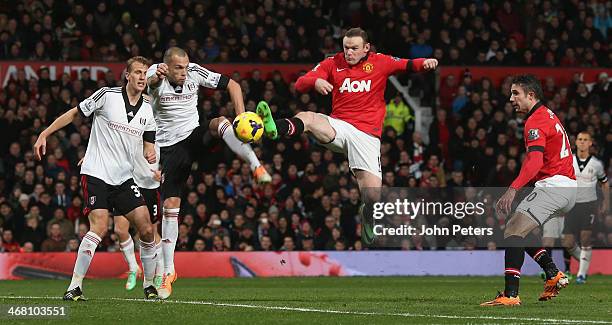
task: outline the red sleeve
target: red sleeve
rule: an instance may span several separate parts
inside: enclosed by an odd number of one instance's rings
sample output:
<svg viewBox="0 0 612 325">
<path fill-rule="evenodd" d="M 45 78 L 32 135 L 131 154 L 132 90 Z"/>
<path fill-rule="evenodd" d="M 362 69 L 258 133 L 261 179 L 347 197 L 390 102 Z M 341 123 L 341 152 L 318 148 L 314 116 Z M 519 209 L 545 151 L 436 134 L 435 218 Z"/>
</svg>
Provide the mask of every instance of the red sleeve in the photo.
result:
<svg viewBox="0 0 612 325">
<path fill-rule="evenodd" d="M 510 186 L 512 188 L 517 189 L 517 190 L 526 185 L 529 181 L 535 177 L 544 164 L 543 159 L 543 152 L 537 151 L 529 151 L 527 156 L 523 163 L 519 174 L 517 178 L 513 182 Z"/>
<path fill-rule="evenodd" d="M 537 123 L 537 121 L 527 121 L 525 125 L 524 131 L 524 135 L 526 146 L 527 152 L 535 151 L 539 151 L 544 152 L 546 145 L 546 136 L 545 129 L 541 123 Z"/>
<path fill-rule="evenodd" d="M 424 71 L 423 64 L 426 58 L 409 59 L 404 59 L 381 54 L 385 63 L 387 67 L 388 74 L 391 75 L 400 72 L 420 72 Z"/>
<path fill-rule="evenodd" d="M 307 72 L 304 76 L 299 77 L 295 85 L 297 91 L 302 93 L 310 91 L 314 87 L 315 81 L 319 78 L 326 80 L 329 80 L 331 68 L 333 65 L 333 58 L 329 58 L 322 61 L 314 67 L 311 71 Z"/>
</svg>

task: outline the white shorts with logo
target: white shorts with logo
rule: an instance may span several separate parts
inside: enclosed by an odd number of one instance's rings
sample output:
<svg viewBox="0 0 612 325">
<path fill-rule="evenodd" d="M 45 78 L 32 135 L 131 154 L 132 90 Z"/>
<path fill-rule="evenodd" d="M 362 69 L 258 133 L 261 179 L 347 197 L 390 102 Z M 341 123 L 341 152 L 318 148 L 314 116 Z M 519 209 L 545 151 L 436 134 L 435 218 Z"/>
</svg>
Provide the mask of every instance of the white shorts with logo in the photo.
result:
<svg viewBox="0 0 612 325">
<path fill-rule="evenodd" d="M 577 181 L 560 175 L 556 175 L 536 182 L 535 187 L 517 206 L 516 211 L 531 217 L 538 225 L 543 227 L 543 232 L 546 233 L 547 225 L 552 219 L 561 219 L 556 221 L 548 227 L 551 227 L 547 230 L 554 234 L 560 220 L 560 229 L 563 230 L 563 219 L 559 217 L 571 210 L 575 204 L 577 191 Z"/>
<path fill-rule="evenodd" d="M 348 157 L 349 167 L 353 170 L 355 169 L 367 171 L 382 179 L 382 175 L 380 161 L 380 152 L 381 144 L 379 139 L 360 130 L 349 123 L 342 120 L 333 118 L 329 116 L 319 113 L 319 115 L 325 117 L 335 131 L 336 135 L 333 141 L 322 145 L 327 148 L 335 152 L 343 153 Z"/>
</svg>

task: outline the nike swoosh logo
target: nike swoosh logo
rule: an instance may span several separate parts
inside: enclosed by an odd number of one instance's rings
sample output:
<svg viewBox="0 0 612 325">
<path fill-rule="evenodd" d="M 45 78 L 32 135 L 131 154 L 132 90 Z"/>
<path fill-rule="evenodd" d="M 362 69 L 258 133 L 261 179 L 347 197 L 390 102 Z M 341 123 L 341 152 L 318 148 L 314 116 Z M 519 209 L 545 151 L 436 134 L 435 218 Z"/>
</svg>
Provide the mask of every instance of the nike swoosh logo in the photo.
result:
<svg viewBox="0 0 612 325">
<path fill-rule="evenodd" d="M 337 72 L 341 72 L 342 71 L 347 69 L 345 68 L 341 69 L 337 68 L 336 69 Z"/>
</svg>

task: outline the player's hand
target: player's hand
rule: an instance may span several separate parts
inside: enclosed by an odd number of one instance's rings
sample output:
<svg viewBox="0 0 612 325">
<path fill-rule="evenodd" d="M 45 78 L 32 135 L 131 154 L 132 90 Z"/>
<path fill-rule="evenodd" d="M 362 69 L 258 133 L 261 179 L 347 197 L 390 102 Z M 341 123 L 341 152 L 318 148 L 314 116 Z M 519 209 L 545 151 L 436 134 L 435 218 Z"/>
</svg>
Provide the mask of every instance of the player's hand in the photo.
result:
<svg viewBox="0 0 612 325">
<path fill-rule="evenodd" d="M 155 181 L 160 182 L 161 182 L 162 176 L 161 171 L 159 170 L 151 170 L 153 169 L 149 170 L 153 173 L 153 177 Z"/>
<path fill-rule="evenodd" d="M 333 89 L 333 85 L 330 84 L 327 80 L 320 78 L 318 78 L 315 82 L 315 83 L 314 87 L 317 92 L 323 95 L 328 95 Z"/>
<path fill-rule="evenodd" d="M 77 164 L 77 166 L 81 166 L 83 164 L 84 158 L 81 158 Z"/>
<path fill-rule="evenodd" d="M 511 210 L 511 206 L 516 194 L 516 189 L 512 188 L 508 188 L 508 189 L 502 196 L 498 201 L 496 205 L 496 210 L 499 215 L 503 217 L 507 217 Z"/>
<path fill-rule="evenodd" d="M 158 64 L 156 72 L 156 77 L 161 80 L 164 79 L 168 72 L 168 67 L 165 63 L 161 63 L 159 64 Z"/>
<path fill-rule="evenodd" d="M 149 164 L 152 164 L 156 162 L 156 154 L 154 150 L 152 150 L 144 152 L 144 156 L 145 158 Z"/>
<path fill-rule="evenodd" d="M 438 60 L 436 59 L 426 59 L 423 63 L 423 67 L 425 71 L 431 71 L 436 69 L 438 65 Z"/>
<path fill-rule="evenodd" d="M 45 136 L 41 134 L 36 141 L 34 145 L 34 153 L 37 160 L 42 160 L 42 155 L 43 157 L 46 153 L 46 136 Z"/>
</svg>

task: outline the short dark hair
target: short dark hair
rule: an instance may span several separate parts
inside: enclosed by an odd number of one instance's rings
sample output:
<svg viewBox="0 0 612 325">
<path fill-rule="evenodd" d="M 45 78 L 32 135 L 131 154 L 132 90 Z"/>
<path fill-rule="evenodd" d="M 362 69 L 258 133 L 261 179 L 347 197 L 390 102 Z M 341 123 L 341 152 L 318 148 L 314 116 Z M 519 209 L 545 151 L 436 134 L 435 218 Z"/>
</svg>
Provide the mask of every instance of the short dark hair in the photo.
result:
<svg viewBox="0 0 612 325">
<path fill-rule="evenodd" d="M 168 63 L 172 57 L 173 56 L 186 57 L 187 55 L 186 51 L 178 47 L 171 47 L 167 49 L 164 54 L 163 61 L 164 63 Z"/>
<path fill-rule="evenodd" d="M 146 58 L 142 56 L 134 56 L 127 61 L 127 71 L 130 72 L 131 72 L 133 64 L 137 62 L 141 63 L 146 66 L 150 66 L 150 61 Z"/>
<path fill-rule="evenodd" d="M 363 40 L 364 44 L 367 43 L 369 43 L 368 35 L 366 31 L 361 28 L 357 27 L 353 28 L 349 28 L 351 29 L 347 30 L 344 36 L 347 37 L 361 37 Z"/>
<path fill-rule="evenodd" d="M 512 80 L 512 84 L 516 84 L 524 89 L 525 93 L 533 92 L 537 100 L 541 100 L 544 99 L 543 91 L 541 85 L 540 81 L 534 75 L 530 74 L 520 75 L 514 76 Z"/>
</svg>

